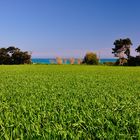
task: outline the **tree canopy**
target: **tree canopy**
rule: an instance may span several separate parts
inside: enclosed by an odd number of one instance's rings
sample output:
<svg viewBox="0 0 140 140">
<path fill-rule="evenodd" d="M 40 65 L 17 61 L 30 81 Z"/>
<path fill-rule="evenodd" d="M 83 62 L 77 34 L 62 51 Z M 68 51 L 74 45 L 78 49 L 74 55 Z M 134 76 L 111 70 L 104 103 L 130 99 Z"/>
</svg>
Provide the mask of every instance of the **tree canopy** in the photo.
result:
<svg viewBox="0 0 140 140">
<path fill-rule="evenodd" d="M 20 50 L 20 49 L 13 46 L 11 46 L 7 48 L 0 48 L 0 64 L 27 64 L 31 63 L 31 55 L 26 51 L 24 52 Z"/>
<path fill-rule="evenodd" d="M 115 46 L 116 47 L 112 48 L 113 52 L 111 53 L 113 53 L 115 57 L 124 58 L 125 58 L 125 55 L 128 59 L 130 56 L 130 48 L 132 44 L 131 40 L 128 38 L 124 39 L 121 39 L 115 40 L 114 44 Z"/>
<path fill-rule="evenodd" d="M 136 48 L 136 53 L 137 51 L 140 55 L 140 45 Z"/>
<path fill-rule="evenodd" d="M 140 44 L 136 49 L 136 53 L 137 51 L 139 54 L 139 56 L 137 56 L 135 57 L 130 55 L 130 48 L 132 44 L 131 40 L 128 38 L 124 39 L 115 40 L 114 44 L 115 46 L 116 47 L 112 48 L 113 52 L 111 53 L 113 53 L 115 57 L 119 57 L 119 60 L 116 61 L 116 65 L 120 65 L 135 66 L 140 66 Z"/>
</svg>

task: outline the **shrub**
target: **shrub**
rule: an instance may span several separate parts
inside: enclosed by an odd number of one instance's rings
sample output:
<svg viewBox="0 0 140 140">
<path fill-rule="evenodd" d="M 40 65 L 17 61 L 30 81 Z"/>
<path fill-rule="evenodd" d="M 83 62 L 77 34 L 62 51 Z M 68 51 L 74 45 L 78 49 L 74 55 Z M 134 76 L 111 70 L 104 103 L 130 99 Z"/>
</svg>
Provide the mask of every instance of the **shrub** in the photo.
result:
<svg viewBox="0 0 140 140">
<path fill-rule="evenodd" d="M 109 66 L 114 66 L 115 64 L 115 62 L 105 62 L 102 64 Z"/>
<path fill-rule="evenodd" d="M 70 64 L 74 64 L 75 60 L 74 58 L 70 58 L 69 62 L 70 60 Z"/>
<path fill-rule="evenodd" d="M 115 65 L 125 66 L 128 65 L 128 60 L 125 58 L 119 58 L 121 59 L 117 59 L 117 62 L 116 60 Z"/>
<path fill-rule="evenodd" d="M 137 57 L 130 57 L 130 59 L 128 61 L 128 66 L 140 66 L 140 56 L 135 56 Z"/>
<path fill-rule="evenodd" d="M 99 63 L 99 59 L 97 57 L 96 53 L 90 52 L 86 53 L 86 54 L 84 58 L 82 63 L 83 63 L 91 65 L 98 65 Z"/>
<path fill-rule="evenodd" d="M 58 65 L 62 64 L 63 60 L 62 62 L 62 58 L 58 57 L 56 59 L 57 64 L 60 64 Z"/>
<path fill-rule="evenodd" d="M 82 61 L 79 57 L 77 60 L 77 64 L 81 64 L 82 62 Z"/>
</svg>

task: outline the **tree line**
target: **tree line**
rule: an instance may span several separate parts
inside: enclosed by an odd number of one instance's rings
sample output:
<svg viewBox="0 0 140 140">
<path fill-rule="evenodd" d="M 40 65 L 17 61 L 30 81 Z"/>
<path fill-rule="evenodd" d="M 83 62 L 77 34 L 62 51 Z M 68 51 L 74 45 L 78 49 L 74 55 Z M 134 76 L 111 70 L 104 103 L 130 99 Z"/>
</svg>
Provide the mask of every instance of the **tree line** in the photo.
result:
<svg viewBox="0 0 140 140">
<path fill-rule="evenodd" d="M 133 45 L 131 39 L 127 38 L 123 39 L 119 39 L 115 40 L 113 44 L 116 47 L 112 48 L 112 52 L 116 58 L 117 57 L 118 57 L 117 61 L 115 63 L 111 62 L 107 62 L 103 64 L 110 65 L 115 65 L 132 66 L 140 66 L 140 49 L 140 45 L 134 50 L 139 53 L 139 55 L 135 56 L 136 57 L 132 56 L 131 55 L 131 46 Z M 92 52 L 88 52 L 88 54 L 87 52 L 83 59 L 80 63 L 80 64 L 97 65 L 99 64 L 99 59 L 96 53 Z M 60 62 L 62 62 L 61 58 L 58 58 L 57 64 L 63 64 Z M 73 64 L 74 60 L 71 61 L 73 62 L 69 64 Z"/>
<path fill-rule="evenodd" d="M 139 55 L 135 56 L 131 56 L 131 49 L 130 51 L 132 44 L 133 46 L 131 39 L 127 38 L 123 39 L 118 39 L 113 42 L 114 48 L 112 48 L 112 52 L 116 58 L 117 56 L 118 58 L 116 62 L 117 63 L 113 63 L 109 62 L 108 64 L 115 65 L 132 66 L 140 66 L 140 49 L 140 45 L 135 49 L 139 54 Z M 0 48 L 0 64 L 31 64 L 31 54 L 28 53 L 30 52 L 25 51 L 21 51 L 20 49 L 13 46 L 11 46 L 7 48 Z M 98 65 L 99 63 L 99 59 L 96 53 L 92 52 L 87 52 L 83 59 L 77 59 L 77 64 L 81 64 Z M 58 57 L 56 59 L 57 64 L 62 64 L 63 62 L 62 58 Z M 75 60 L 74 58 L 69 58 L 70 64 L 74 64 Z M 64 60 L 64 64 L 66 62 L 65 58 Z"/>
<path fill-rule="evenodd" d="M 139 53 L 139 55 L 135 56 L 131 56 L 131 46 L 133 45 L 131 39 L 127 38 L 125 39 L 119 39 L 114 41 L 114 46 L 116 47 L 112 48 L 112 52 L 114 55 L 114 56 L 119 58 L 115 64 L 118 65 L 133 66 L 140 66 L 140 49 L 140 45 L 134 50 Z"/>
<path fill-rule="evenodd" d="M 0 48 L 0 65 L 4 64 L 5 65 L 20 64 L 30 64 L 32 63 L 31 58 L 31 54 L 28 54 L 30 53 L 26 51 L 24 52 L 20 50 L 20 49 L 13 46 L 11 46 L 7 48 Z M 77 59 L 77 64 L 84 64 L 97 65 L 98 63 L 98 59 L 96 53 L 90 52 L 85 55 L 84 59 Z M 66 63 L 66 62 L 68 60 L 64 59 L 64 63 L 61 57 L 57 57 L 56 60 L 57 64 L 61 64 Z M 70 64 L 74 64 L 75 63 L 75 59 L 74 58 L 70 58 L 69 60 Z"/>
<path fill-rule="evenodd" d="M 13 46 L 11 46 L 7 48 L 0 48 L 0 64 L 30 64 L 31 62 L 31 55 L 26 51 L 24 52 L 20 50 L 20 49 Z"/>
</svg>

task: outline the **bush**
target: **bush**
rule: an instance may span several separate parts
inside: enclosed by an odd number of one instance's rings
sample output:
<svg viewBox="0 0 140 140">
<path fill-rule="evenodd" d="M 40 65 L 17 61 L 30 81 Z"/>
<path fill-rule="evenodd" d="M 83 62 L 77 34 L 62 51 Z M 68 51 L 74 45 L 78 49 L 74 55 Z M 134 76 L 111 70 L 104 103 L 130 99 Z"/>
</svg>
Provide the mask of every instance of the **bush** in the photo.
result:
<svg viewBox="0 0 140 140">
<path fill-rule="evenodd" d="M 57 57 L 56 59 L 56 63 L 60 65 L 64 62 L 63 61 L 61 57 Z"/>
<path fill-rule="evenodd" d="M 109 66 L 114 66 L 115 64 L 115 62 L 105 62 L 102 64 Z"/>
<path fill-rule="evenodd" d="M 82 63 L 92 65 L 98 65 L 99 63 L 99 59 L 97 57 L 96 53 L 90 52 L 86 54 L 84 58 Z"/>
<path fill-rule="evenodd" d="M 120 58 L 122 59 L 117 59 L 117 61 L 115 63 L 116 66 L 119 66 L 117 65 L 122 66 L 127 66 L 128 64 L 128 60 L 125 58 Z"/>
<path fill-rule="evenodd" d="M 140 56 L 135 56 L 137 57 L 130 57 L 130 59 L 128 61 L 128 66 L 140 66 Z"/>
</svg>

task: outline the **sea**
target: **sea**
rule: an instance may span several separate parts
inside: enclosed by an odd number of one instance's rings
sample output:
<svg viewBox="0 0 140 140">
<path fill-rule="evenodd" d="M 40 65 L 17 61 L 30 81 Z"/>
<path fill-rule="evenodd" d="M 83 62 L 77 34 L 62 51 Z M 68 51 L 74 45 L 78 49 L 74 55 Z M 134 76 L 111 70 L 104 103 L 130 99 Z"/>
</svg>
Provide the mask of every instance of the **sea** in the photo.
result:
<svg viewBox="0 0 140 140">
<path fill-rule="evenodd" d="M 55 58 L 32 58 L 32 63 L 37 64 L 56 64 L 57 62 Z M 100 63 L 109 62 L 116 62 L 117 59 L 107 58 L 109 59 L 105 58 L 104 59 L 100 59 L 99 61 Z M 63 63 L 66 64 L 70 64 L 70 60 L 68 59 L 62 59 Z M 77 64 L 77 60 L 79 59 L 75 59 L 75 62 L 73 63 Z"/>
</svg>

